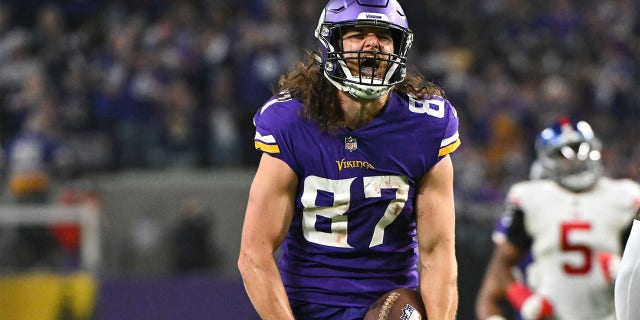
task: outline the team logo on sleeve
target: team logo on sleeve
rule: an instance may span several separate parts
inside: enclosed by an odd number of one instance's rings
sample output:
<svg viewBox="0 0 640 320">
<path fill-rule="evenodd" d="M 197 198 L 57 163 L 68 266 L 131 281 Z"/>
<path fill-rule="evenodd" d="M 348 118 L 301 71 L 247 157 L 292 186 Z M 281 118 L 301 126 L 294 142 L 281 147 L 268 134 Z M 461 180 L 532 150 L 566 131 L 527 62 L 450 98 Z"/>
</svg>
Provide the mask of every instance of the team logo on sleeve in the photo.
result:
<svg viewBox="0 0 640 320">
<path fill-rule="evenodd" d="M 357 142 L 356 138 L 350 136 L 345 138 L 345 149 L 350 152 L 352 152 L 356 150 L 357 148 Z"/>
</svg>

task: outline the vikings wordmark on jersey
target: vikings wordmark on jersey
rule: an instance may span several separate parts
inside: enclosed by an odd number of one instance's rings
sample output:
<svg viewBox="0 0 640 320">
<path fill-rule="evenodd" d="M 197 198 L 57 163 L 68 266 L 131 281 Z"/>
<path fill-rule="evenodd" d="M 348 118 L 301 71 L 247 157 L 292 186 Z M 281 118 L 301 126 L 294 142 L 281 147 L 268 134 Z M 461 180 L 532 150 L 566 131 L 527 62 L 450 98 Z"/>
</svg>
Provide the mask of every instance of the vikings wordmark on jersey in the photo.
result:
<svg viewBox="0 0 640 320">
<path fill-rule="evenodd" d="M 283 280 L 290 297 L 305 300 L 324 301 L 332 305 L 367 307 L 372 301 L 392 288 L 417 286 L 415 223 L 413 210 L 416 185 L 427 171 L 443 157 L 456 150 L 460 143 L 458 136 L 458 120 L 454 109 L 447 100 L 440 97 L 419 101 L 403 94 L 393 93 L 383 112 L 369 124 L 356 130 L 341 129 L 335 136 L 322 132 L 315 123 L 300 116 L 301 103 L 294 99 L 270 99 L 256 114 L 254 120 L 256 127 L 255 144 L 256 148 L 282 160 L 298 175 L 299 190 L 289 233 L 281 246 L 282 254 L 279 263 Z"/>
</svg>

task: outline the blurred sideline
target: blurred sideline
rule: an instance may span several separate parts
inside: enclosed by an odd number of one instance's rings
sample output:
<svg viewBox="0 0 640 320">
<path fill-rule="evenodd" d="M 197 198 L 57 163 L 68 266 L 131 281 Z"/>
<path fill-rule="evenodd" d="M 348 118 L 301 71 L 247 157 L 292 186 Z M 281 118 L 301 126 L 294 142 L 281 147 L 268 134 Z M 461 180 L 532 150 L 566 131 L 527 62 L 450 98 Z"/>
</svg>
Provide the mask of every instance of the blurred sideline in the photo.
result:
<svg viewBox="0 0 640 320">
<path fill-rule="evenodd" d="M 24 320 L 49 319 L 89 319 L 93 313 L 97 287 L 96 279 L 91 275 L 86 273 L 77 273 L 65 275 L 50 273 L 32 273 L 28 274 L 13 275 L 0 277 L 0 319 Z"/>
<path fill-rule="evenodd" d="M 217 319 L 223 312 L 228 319 L 257 319 L 244 290 L 236 265 L 247 194 L 254 170 L 219 170 L 190 171 L 177 170 L 173 171 L 129 171 L 118 174 L 97 175 L 56 185 L 54 193 L 82 190 L 97 194 L 99 229 L 99 255 L 96 268 L 90 272 L 81 272 L 95 263 L 83 264 L 83 257 L 79 257 L 77 270 L 69 270 L 68 265 L 54 273 L 42 273 L 40 268 L 22 269 L 4 265 L 0 260 L 0 319 L 22 320 L 75 319 Z M 482 205 L 460 201 L 457 205 L 457 252 L 460 268 L 460 302 L 459 319 L 473 318 L 473 304 L 491 248 L 490 234 L 495 217 L 501 213 L 500 205 Z M 175 252 L 173 233 L 180 219 L 182 209 L 189 199 L 198 199 L 204 216 L 211 222 L 209 237 L 214 258 L 212 263 L 201 269 L 187 272 L 176 269 L 173 264 Z M 83 283 L 63 290 L 62 283 Z M 0 243 L 0 257 L 7 246 Z M 7 226 L 0 225 L 0 231 L 7 230 Z M 28 313 L 35 309 L 41 314 Z M 80 302 L 72 297 L 82 297 Z"/>
<path fill-rule="evenodd" d="M 246 296 L 240 279 L 209 276 L 149 279 L 108 279 L 100 281 L 90 274 L 79 272 L 70 274 L 38 273 L 23 274 L 0 277 L 0 319 L 23 320 L 32 320 L 111 319 L 116 320 L 209 319 L 218 319 L 223 312 L 228 319 L 259 319 Z"/>
</svg>

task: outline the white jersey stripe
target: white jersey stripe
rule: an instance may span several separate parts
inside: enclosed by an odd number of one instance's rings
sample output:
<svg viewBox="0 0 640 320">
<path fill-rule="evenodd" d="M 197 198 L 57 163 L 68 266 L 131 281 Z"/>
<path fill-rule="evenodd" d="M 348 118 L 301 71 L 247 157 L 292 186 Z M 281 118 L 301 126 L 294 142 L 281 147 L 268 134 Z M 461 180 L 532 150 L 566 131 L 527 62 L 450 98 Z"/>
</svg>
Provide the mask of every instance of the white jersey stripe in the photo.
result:
<svg viewBox="0 0 640 320">
<path fill-rule="evenodd" d="M 265 143 L 271 144 L 276 143 L 276 141 L 273 135 L 269 135 L 263 136 L 258 132 L 257 131 L 253 139 L 261 141 Z"/>
<path fill-rule="evenodd" d="M 457 130 L 454 135 L 448 138 L 443 139 L 440 145 L 440 147 L 443 147 L 453 143 L 457 141 L 459 137 L 459 134 Z"/>
<path fill-rule="evenodd" d="M 277 98 L 273 98 L 273 99 L 269 101 L 261 108 L 260 112 L 261 114 L 272 105 L 279 101 Z"/>
</svg>

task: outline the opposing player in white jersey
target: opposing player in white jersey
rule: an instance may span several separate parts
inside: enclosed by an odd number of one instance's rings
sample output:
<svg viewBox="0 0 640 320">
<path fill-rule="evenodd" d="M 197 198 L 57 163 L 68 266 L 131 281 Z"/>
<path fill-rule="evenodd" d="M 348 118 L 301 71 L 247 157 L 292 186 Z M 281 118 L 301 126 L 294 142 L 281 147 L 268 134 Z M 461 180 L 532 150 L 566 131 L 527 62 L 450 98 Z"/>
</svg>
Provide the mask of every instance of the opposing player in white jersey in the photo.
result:
<svg viewBox="0 0 640 320">
<path fill-rule="evenodd" d="M 500 248 L 507 242 L 507 232 L 511 224 L 511 216 L 505 214 L 496 221 L 491 236 L 492 241 L 495 248 L 492 255 L 480 289 L 476 301 L 476 312 L 478 319 L 501 320 L 507 319 L 502 315 L 503 311 L 507 317 L 512 315 L 512 308 L 506 308 L 502 311 L 502 304 L 506 297 L 506 291 L 499 278 L 494 273 L 503 271 L 498 261 L 501 255 L 501 251 L 506 249 Z M 522 282 L 526 276 L 526 269 L 531 262 L 531 253 L 529 249 L 527 253 L 522 255 L 517 267 L 512 267 L 511 270 L 515 278 Z M 544 169 L 537 159 L 530 165 L 529 179 L 534 180 L 547 178 Z"/>
<path fill-rule="evenodd" d="M 640 316 L 640 223 L 640 210 L 638 210 L 623 255 L 615 285 L 615 296 L 616 320 L 633 320 Z"/>
<path fill-rule="evenodd" d="M 506 201 L 506 240 L 496 248 L 479 294 L 476 308 L 478 319 L 505 319 L 500 309 L 500 298 L 505 296 L 523 319 L 614 319 L 613 286 L 619 257 L 640 199 L 640 185 L 630 180 L 614 180 L 603 176 L 600 156 L 601 144 L 585 121 L 573 122 L 563 118 L 541 132 L 536 141 L 537 159 L 544 169 L 547 179 L 533 180 L 516 183 L 509 190 Z M 527 279 L 516 279 L 512 270 L 528 251 L 532 254 L 532 262 L 527 266 Z"/>
</svg>

